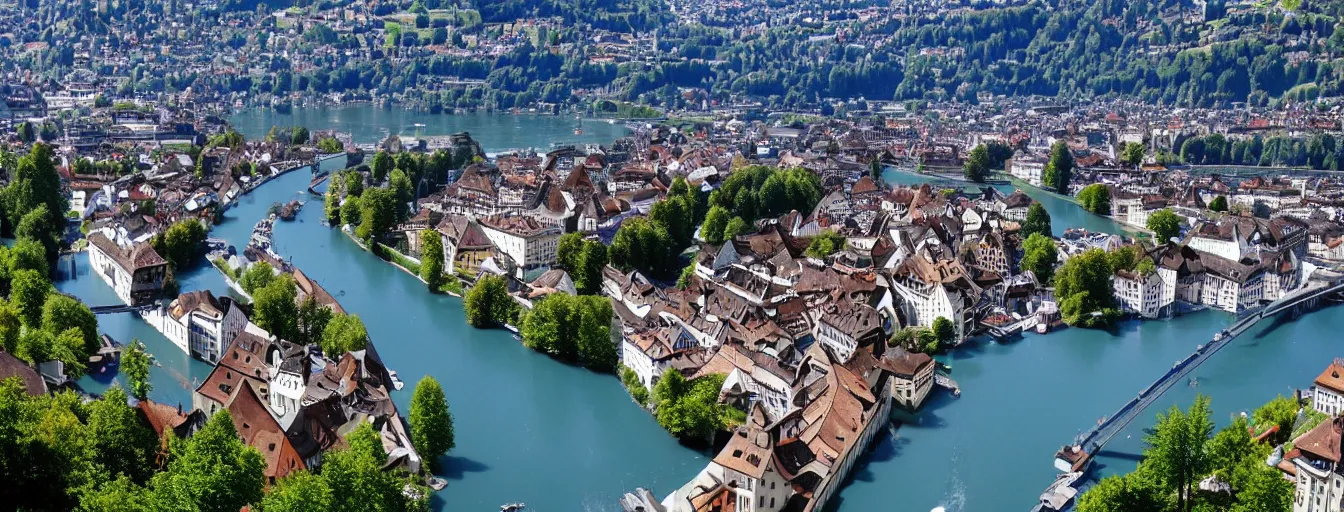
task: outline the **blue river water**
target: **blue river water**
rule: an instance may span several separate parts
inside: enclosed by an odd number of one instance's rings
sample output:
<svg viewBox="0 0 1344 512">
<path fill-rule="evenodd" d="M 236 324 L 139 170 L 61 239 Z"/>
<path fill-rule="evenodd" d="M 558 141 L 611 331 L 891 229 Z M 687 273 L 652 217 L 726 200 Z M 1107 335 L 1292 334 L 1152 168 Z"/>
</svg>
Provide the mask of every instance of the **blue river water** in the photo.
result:
<svg viewBox="0 0 1344 512">
<path fill-rule="evenodd" d="M 436 510 L 492 510 L 502 503 L 520 501 L 537 511 L 618 510 L 619 495 L 640 485 L 664 496 L 695 475 L 708 461 L 703 454 L 681 446 L 630 401 L 617 379 L 563 364 L 524 348 L 504 331 L 473 329 L 465 324 L 459 299 L 426 293 L 422 283 L 361 250 L 337 232 L 320 225 L 320 200 L 314 197 L 295 222 L 275 225 L 275 248 L 334 293 L 346 309 L 362 317 L 387 365 L 401 374 L 409 387 L 392 395 L 404 412 L 417 378 L 433 374 L 443 385 L 456 421 L 457 447 L 445 462 L 449 486 L 435 497 Z M 960 400 L 938 393 L 916 414 L 898 414 L 901 426 L 881 435 L 831 509 L 927 512 L 937 506 L 949 511 L 1026 510 L 1055 475 L 1050 463 L 1055 449 L 1118 407 L 1232 321 L 1230 315 L 1204 311 L 1171 320 L 1124 324 L 1115 332 L 1070 329 L 1004 344 L 978 340 L 944 358 L 964 391 Z M 1344 325 L 1344 308 L 1332 308 L 1281 325 L 1268 320 L 1230 344 L 1116 438 L 1098 460 L 1101 475 L 1131 470 L 1141 447 L 1142 429 L 1151 426 L 1159 409 L 1190 402 L 1196 392 L 1210 395 L 1220 423 L 1273 397 L 1307 385 L 1341 351 L 1329 329 Z M 132 314 L 100 316 L 100 329 L 119 340 L 143 339 L 162 366 L 154 369 L 154 400 L 190 407 L 191 381 L 208 375 L 209 365 L 191 359 Z M 300 196 L 308 181 L 308 173 L 296 172 L 264 185 L 230 211 L 211 235 L 241 246 L 271 203 Z M 114 304 L 116 295 L 96 276 L 89 274 L 85 256 L 79 255 L 61 265 L 73 278 L 60 281 L 57 287 L 95 305 Z M 1057 232 L 1074 226 L 1119 233 L 1119 227 L 1064 200 L 1040 192 Z M 183 288 L 229 292 L 218 272 L 206 264 L 178 276 Z M 88 377 L 82 383 L 95 392 L 105 384 Z"/>
</svg>

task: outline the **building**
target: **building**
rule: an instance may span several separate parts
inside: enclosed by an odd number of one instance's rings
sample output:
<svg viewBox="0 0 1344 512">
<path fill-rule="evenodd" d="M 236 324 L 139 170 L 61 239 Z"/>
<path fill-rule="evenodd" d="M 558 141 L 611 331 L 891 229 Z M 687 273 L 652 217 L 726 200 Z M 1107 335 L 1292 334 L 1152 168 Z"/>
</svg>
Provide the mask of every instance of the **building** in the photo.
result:
<svg viewBox="0 0 1344 512">
<path fill-rule="evenodd" d="M 1045 162 L 1028 156 L 1012 158 L 1009 167 L 1009 173 L 1014 176 L 1033 185 L 1038 187 L 1042 186 L 1042 178 Z"/>
<path fill-rule="evenodd" d="M 1138 273 L 1126 270 L 1120 270 L 1115 273 L 1113 281 L 1113 293 L 1123 312 L 1137 315 L 1146 318 L 1156 318 L 1162 315 L 1167 306 L 1171 303 L 1167 298 L 1164 288 L 1164 282 L 1157 272 Z"/>
<path fill-rule="evenodd" d="M 882 327 L 882 322 L 875 309 L 865 304 L 856 304 L 842 301 L 826 312 L 816 324 L 814 333 L 815 339 L 831 350 L 839 361 L 847 361 L 855 352 L 861 348 L 885 344 L 886 334 Z"/>
<path fill-rule="evenodd" d="M 128 304 L 136 305 L 151 302 L 159 297 L 167 272 L 167 262 L 155 252 L 148 242 L 142 242 L 132 245 L 122 245 L 107 236 L 105 230 L 88 234 L 90 267 L 110 285 L 122 301 Z"/>
<path fill-rule="evenodd" d="M 1313 408 L 1320 412 L 1332 417 L 1338 416 L 1344 413 L 1344 360 L 1336 359 L 1315 379 L 1311 395 Z"/>
<path fill-rule="evenodd" d="M 560 227 L 544 225 L 531 216 L 493 216 L 480 218 L 480 225 L 486 236 L 500 252 L 508 256 L 522 269 L 529 270 L 554 264 L 556 260 L 556 251 L 561 231 Z"/>
<path fill-rule="evenodd" d="M 239 306 L 231 299 L 220 301 L 208 290 L 183 293 L 169 305 L 141 313 L 143 319 L 185 352 L 212 364 L 217 363 L 227 345 L 249 322 Z"/>
<path fill-rule="evenodd" d="M 933 387 L 935 367 L 933 360 L 929 355 L 921 353 L 913 353 L 899 348 L 890 350 L 881 361 L 890 373 L 889 381 L 892 400 L 907 410 L 917 410 Z"/>
<path fill-rule="evenodd" d="M 1344 468 L 1341 464 L 1341 436 L 1344 432 L 1344 417 L 1336 417 L 1331 420 L 1322 422 L 1293 442 L 1295 448 L 1284 455 L 1285 460 L 1291 460 L 1295 473 L 1296 488 L 1293 503 L 1293 512 L 1340 512 L 1344 496 Z"/>
</svg>

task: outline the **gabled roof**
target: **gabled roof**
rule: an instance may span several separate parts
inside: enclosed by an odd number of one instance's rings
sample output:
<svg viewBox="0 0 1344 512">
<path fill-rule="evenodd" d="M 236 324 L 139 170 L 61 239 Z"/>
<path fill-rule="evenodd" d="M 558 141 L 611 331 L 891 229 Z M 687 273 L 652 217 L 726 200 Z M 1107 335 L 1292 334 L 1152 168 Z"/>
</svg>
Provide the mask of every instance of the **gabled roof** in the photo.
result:
<svg viewBox="0 0 1344 512">
<path fill-rule="evenodd" d="M 244 443 L 255 448 L 261 453 L 267 464 L 265 475 L 270 479 L 282 478 L 293 472 L 306 469 L 303 460 L 290 442 L 269 410 L 265 402 L 254 388 L 255 384 L 243 384 L 236 389 L 226 405 L 231 415 L 239 436 Z"/>
<path fill-rule="evenodd" d="M 0 350 L 0 380 L 16 377 L 29 395 L 38 396 L 48 393 L 45 382 L 36 370 L 23 361 L 7 352 Z"/>
</svg>

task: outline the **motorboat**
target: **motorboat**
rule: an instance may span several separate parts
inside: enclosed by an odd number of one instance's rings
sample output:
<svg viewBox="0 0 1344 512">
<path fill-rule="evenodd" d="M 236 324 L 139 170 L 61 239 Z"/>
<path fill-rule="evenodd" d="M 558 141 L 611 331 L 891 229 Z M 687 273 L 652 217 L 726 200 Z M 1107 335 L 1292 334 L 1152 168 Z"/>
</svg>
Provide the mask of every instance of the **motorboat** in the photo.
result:
<svg viewBox="0 0 1344 512">
<path fill-rule="evenodd" d="M 505 504 L 500 507 L 501 512 L 512 512 L 519 511 L 524 509 L 526 505 L 520 502 Z"/>
</svg>

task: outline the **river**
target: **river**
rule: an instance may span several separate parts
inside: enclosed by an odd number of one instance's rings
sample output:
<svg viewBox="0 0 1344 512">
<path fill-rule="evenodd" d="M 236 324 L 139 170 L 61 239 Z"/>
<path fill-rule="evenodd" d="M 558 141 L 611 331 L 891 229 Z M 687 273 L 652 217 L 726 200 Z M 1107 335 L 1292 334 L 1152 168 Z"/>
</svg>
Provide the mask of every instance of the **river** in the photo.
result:
<svg viewBox="0 0 1344 512">
<path fill-rule="evenodd" d="M 679 445 L 629 399 L 616 379 L 560 363 L 522 347 L 504 331 L 472 329 L 464 323 L 459 299 L 428 294 L 420 282 L 358 248 L 340 234 L 320 225 L 321 203 L 314 198 L 293 223 L 277 223 L 274 236 L 277 250 L 326 286 L 348 310 L 361 316 L 387 365 L 407 379 L 408 387 L 392 396 L 405 413 L 415 380 L 428 373 L 442 383 L 455 417 L 457 446 L 445 466 L 450 485 L 435 498 L 436 510 L 490 510 L 504 502 L 522 501 L 537 511 L 616 510 L 620 494 L 642 485 L 662 496 L 676 489 L 705 466 L 705 456 Z M 1124 324 L 1114 334 L 1073 328 L 1004 345 L 978 341 L 945 357 L 964 392 L 959 400 L 937 392 L 918 414 L 900 416 L 904 426 L 881 436 L 834 503 L 839 510 L 927 511 L 941 505 L 949 511 L 1026 510 L 1056 474 L 1051 465 L 1054 450 L 1115 409 L 1230 322 L 1230 315 L 1203 311 L 1174 320 Z M 1192 374 L 1197 387 L 1179 383 L 1157 406 L 1187 405 L 1197 391 L 1210 395 L 1218 423 L 1295 387 L 1305 387 L 1340 351 L 1331 346 L 1331 326 L 1344 325 L 1344 308 L 1333 308 L 1273 328 L 1268 320 L 1231 344 Z M 119 340 L 142 338 L 163 366 L 154 370 L 154 400 L 190 407 L 190 378 L 205 378 L 210 367 L 191 359 L 131 314 L 100 316 L 100 329 Z M 293 197 L 307 185 L 308 175 L 298 171 L 261 187 L 230 211 L 212 234 L 240 246 L 270 204 Z M 1142 429 L 1154 424 L 1155 406 L 1115 439 L 1099 459 L 1100 474 L 1130 471 L 1141 446 Z M 1099 231 L 1120 232 L 1120 228 L 1060 198 L 1042 195 L 1057 232 L 1076 225 Z M 58 287 L 95 305 L 116 303 L 112 291 L 88 270 L 85 256 L 75 256 L 76 278 L 59 281 Z M 228 293 L 221 277 L 207 265 L 181 275 L 182 288 Z M 477 134 L 487 132 L 467 126 L 483 145 L 495 144 Z M 87 377 L 83 382 L 97 391 L 102 386 Z"/>
</svg>

